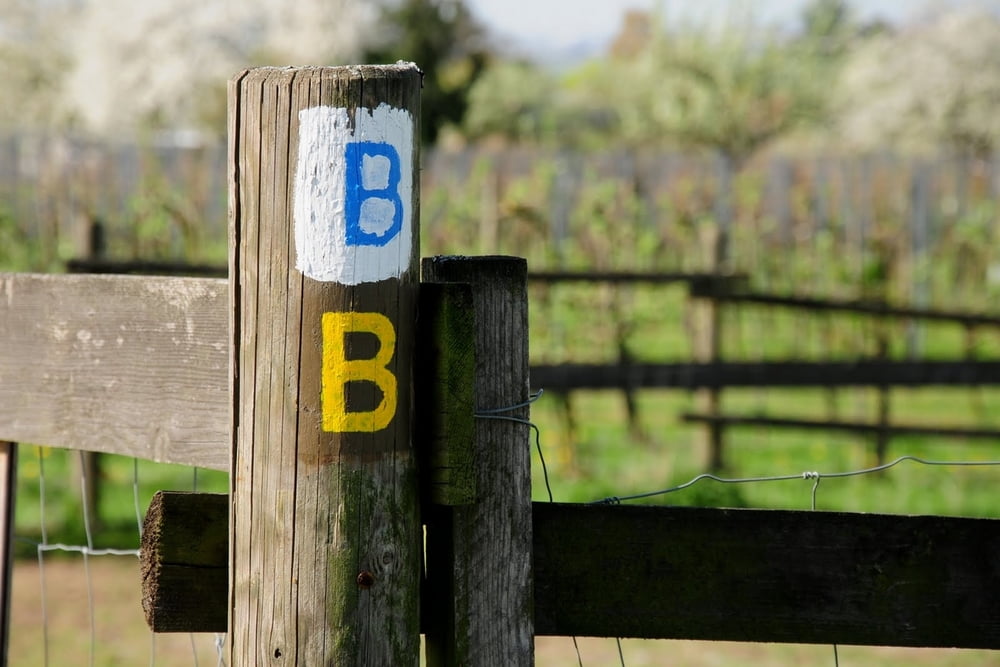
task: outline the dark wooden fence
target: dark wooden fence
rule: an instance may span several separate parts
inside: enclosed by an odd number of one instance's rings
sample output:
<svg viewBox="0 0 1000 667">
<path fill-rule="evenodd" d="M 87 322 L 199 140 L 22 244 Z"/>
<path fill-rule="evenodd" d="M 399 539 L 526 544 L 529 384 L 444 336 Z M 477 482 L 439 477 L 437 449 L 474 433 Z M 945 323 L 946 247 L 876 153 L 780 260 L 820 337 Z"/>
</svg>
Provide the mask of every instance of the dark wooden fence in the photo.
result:
<svg viewBox="0 0 1000 667">
<path fill-rule="evenodd" d="M 1000 430 L 946 425 L 894 423 L 891 419 L 888 396 L 892 387 L 980 387 L 1000 385 L 1000 360 L 978 359 L 969 355 L 953 359 L 889 359 L 886 353 L 887 341 L 882 337 L 874 341 L 879 352 L 876 356 L 851 359 L 790 359 L 755 361 L 723 360 L 721 343 L 726 337 L 722 312 L 726 306 L 745 304 L 768 308 L 878 320 L 949 322 L 966 328 L 967 339 L 975 329 L 1000 329 L 1000 314 L 893 304 L 882 300 L 853 300 L 770 293 L 751 290 L 745 277 L 709 274 L 665 274 L 617 273 L 607 274 L 538 273 L 537 281 L 548 284 L 564 282 L 605 282 L 618 285 L 685 283 L 692 301 L 702 306 L 692 318 L 697 325 L 692 332 L 695 361 L 653 362 L 622 358 L 616 363 L 562 363 L 531 366 L 532 380 L 538 386 L 564 394 L 579 389 L 614 389 L 629 395 L 641 389 L 674 389 L 702 391 L 701 409 L 682 414 L 683 421 L 704 424 L 711 469 L 724 467 L 724 431 L 738 426 L 814 430 L 826 428 L 870 435 L 876 440 L 876 454 L 881 464 L 889 439 L 902 435 L 924 435 L 1000 441 Z M 878 421 L 811 420 L 768 414 L 740 415 L 722 412 L 721 392 L 728 388 L 801 387 L 815 388 L 870 387 L 880 391 Z"/>
</svg>

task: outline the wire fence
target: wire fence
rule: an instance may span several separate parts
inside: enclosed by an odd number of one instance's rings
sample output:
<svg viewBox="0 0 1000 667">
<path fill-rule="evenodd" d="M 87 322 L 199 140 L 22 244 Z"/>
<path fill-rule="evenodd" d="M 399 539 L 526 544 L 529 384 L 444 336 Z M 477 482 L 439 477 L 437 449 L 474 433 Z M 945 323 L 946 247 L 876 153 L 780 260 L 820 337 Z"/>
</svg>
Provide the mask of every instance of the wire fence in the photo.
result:
<svg viewBox="0 0 1000 667">
<path fill-rule="evenodd" d="M 730 233 L 727 269 L 750 271 L 761 286 L 845 297 L 905 298 L 911 304 L 980 307 L 1000 293 L 1000 247 L 997 235 L 1000 162 L 912 161 L 888 156 L 763 159 L 735 177 L 715 157 L 609 154 L 585 162 L 575 155 L 471 151 L 429 154 L 424 172 L 424 253 L 476 250 L 528 255 L 532 266 L 697 270 L 706 268 L 712 228 Z M 903 453 L 884 465 L 864 465 L 868 455 L 844 445 L 865 440 L 853 435 L 810 435 L 767 427 L 730 440 L 732 475 L 695 473 L 694 427 L 682 425 L 677 417 L 692 406 L 692 394 L 650 391 L 549 393 L 532 407 L 540 498 L 594 503 L 655 502 L 740 506 L 827 506 L 855 511 L 934 512 L 996 517 L 997 442 L 975 446 L 908 437 L 897 443 Z M 62 138 L 27 140 L 0 140 L 0 207 L 13 216 L 24 238 L 42 241 L 40 264 L 51 266 L 83 227 L 78 216 L 104 218 L 115 237 L 109 248 L 115 256 L 212 258 L 210 245 L 225 246 L 224 150 L 219 147 L 108 147 Z M 683 291 L 619 286 L 533 286 L 531 319 L 533 361 L 691 358 L 696 335 Z M 42 447 L 33 464 L 23 461 L 18 475 L 37 477 L 37 504 L 26 492 L 18 495 L 19 516 L 33 515 L 37 530 L 17 541 L 37 563 L 41 655 L 24 653 L 16 632 L 11 664 L 61 664 L 54 630 L 67 580 L 84 586 L 66 605 L 85 639 L 71 661 L 101 665 L 103 636 L 98 561 L 136 561 L 137 548 L 106 545 L 98 511 L 83 491 L 94 482 L 81 473 L 80 516 L 70 521 Z M 993 331 L 942 323 L 917 330 L 907 321 L 778 312 L 758 305 L 732 305 L 720 317 L 727 333 L 720 344 L 725 359 L 856 358 L 879 351 L 900 359 L 920 353 L 971 358 L 996 357 L 1000 341 Z M 959 415 L 981 427 L 996 428 L 1000 394 L 986 387 L 958 390 L 726 390 L 725 405 L 765 413 L 778 406 L 798 417 L 850 415 L 868 419 L 891 403 L 894 415 L 931 419 Z M 135 508 L 130 544 L 141 538 L 141 464 L 133 460 L 130 479 L 115 481 L 132 491 L 120 504 Z M 221 638 L 189 638 L 185 653 L 194 664 L 221 664 Z M 630 643 L 617 643 L 610 657 L 624 664 L 658 664 L 629 653 Z M 168 639 L 149 635 L 149 664 L 169 663 L 162 646 Z M 58 514 L 78 526 L 69 538 L 50 529 Z M 589 642 L 575 642 L 574 661 L 587 664 Z M 920 482 L 911 468 L 932 470 L 939 482 Z M 807 490 L 769 490 L 795 481 L 808 483 Z M 829 481 L 867 484 L 837 491 Z M 510 419 L 504 409 L 478 418 Z M 136 576 L 134 617 L 141 617 Z M 721 193 L 718 184 L 732 181 L 733 192 Z M 892 486 L 889 471 L 903 481 Z M 196 472 L 187 485 L 198 488 Z"/>
<path fill-rule="evenodd" d="M 130 532 L 122 524 L 120 511 L 116 517 L 100 518 L 87 490 L 93 486 L 82 453 L 23 445 L 19 468 L 18 521 L 15 525 L 16 552 L 22 556 L 15 568 L 12 614 L 13 642 L 7 657 L 10 665 L 45 665 L 76 664 L 223 665 L 225 635 L 156 635 L 143 626 L 138 563 L 144 508 L 148 503 L 148 485 L 140 482 L 140 471 L 168 467 L 112 455 L 102 467 L 106 475 L 114 475 L 117 487 L 128 489 L 129 499 L 118 493 L 118 510 L 130 506 L 134 514 Z M 56 458 L 61 465 L 77 457 L 79 499 L 75 503 L 65 494 L 65 486 L 75 486 L 63 471 L 48 471 L 47 460 Z M 191 467 L 187 483 L 193 492 L 199 490 L 199 470 Z M 38 579 L 32 584 L 26 555 L 34 551 Z M 106 530 L 103 524 L 115 524 Z"/>
<path fill-rule="evenodd" d="M 937 469 L 958 468 L 987 468 L 993 470 L 1000 468 L 1000 460 L 934 460 L 912 455 L 902 455 L 887 463 L 858 469 L 825 471 L 809 470 L 794 473 L 741 477 L 727 477 L 709 473 L 699 474 L 684 482 L 653 490 L 639 490 L 589 501 L 592 505 L 618 505 L 640 501 L 659 500 L 678 494 L 701 483 L 714 483 L 722 485 L 746 485 L 804 481 L 808 483 L 808 507 L 812 512 L 820 509 L 817 499 L 821 481 L 874 476 L 887 472 L 905 463 Z M 602 656 L 598 664 L 610 664 L 610 656 L 615 656 L 622 667 L 626 666 L 662 664 L 664 659 L 675 659 L 682 650 L 676 647 L 684 642 L 661 640 L 662 651 L 651 650 L 649 644 L 655 640 L 626 640 L 614 637 L 614 650 L 593 650 Z M 532 429 L 537 457 L 536 466 L 541 469 L 545 495 L 550 503 L 554 501 L 549 468 L 545 460 L 541 429 L 534 421 L 514 420 L 528 425 Z M 894 649 L 899 659 L 894 664 L 935 664 L 950 651 L 934 649 Z M 979 660 L 993 660 L 995 651 L 967 651 L 965 656 L 957 656 L 955 664 L 980 664 Z M 821 654 L 814 651 L 809 654 L 810 664 L 822 664 L 826 660 L 835 667 L 840 665 L 841 647 L 835 644 L 825 660 Z M 577 637 L 571 637 L 576 664 L 580 667 L 589 662 L 585 657 L 586 653 Z M 855 657 L 867 651 L 866 661 L 877 659 L 879 653 L 886 654 L 886 648 L 852 647 Z M 633 661 L 627 648 L 630 641 L 639 645 L 638 660 Z M 534 405 L 543 394 L 540 388 L 526 403 Z M 722 657 L 703 664 L 731 664 Z M 699 650 L 710 653 L 714 647 L 702 645 Z M 1000 518 L 1000 514 L 995 507 L 989 516 Z M 732 664 L 742 664 L 743 657 L 733 659 Z M 798 664 L 797 658 L 788 660 L 787 664 Z M 597 642 L 610 640 L 590 640 L 591 645 Z M 994 474 L 992 484 L 998 479 Z M 692 659 L 688 664 L 696 664 Z"/>
<path fill-rule="evenodd" d="M 718 259 L 726 269 L 751 273 L 768 289 L 807 285 L 814 294 L 869 296 L 876 292 L 923 305 L 975 300 L 982 293 L 1000 294 L 1000 258 L 996 245 L 1000 189 L 1000 159 L 966 160 L 944 155 L 921 159 L 895 155 L 765 155 L 733 174 L 733 166 L 717 155 L 614 151 L 587 153 L 525 149 L 494 150 L 473 146 L 459 151 L 427 150 L 422 159 L 422 247 L 425 255 L 458 252 L 504 253 L 528 257 L 531 267 L 582 267 L 604 269 L 715 270 Z M 10 217 L 14 242 L 33 249 L 32 268 L 57 269 L 63 261 L 82 255 L 90 220 L 104 223 L 109 256 L 120 259 L 184 259 L 189 262 L 218 261 L 225 257 L 226 227 L 225 147 L 218 145 L 100 143 L 69 135 L 0 136 L 0 217 Z M 725 248 L 715 258 L 713 229 L 726 232 Z"/>
<path fill-rule="evenodd" d="M 22 494 L 19 503 L 23 509 L 34 503 L 37 510 L 38 538 L 19 536 L 20 544 L 34 550 L 38 566 L 37 602 L 40 606 L 42 655 L 40 661 L 19 661 L 20 648 L 15 647 L 10 657 L 11 664 L 66 664 L 62 649 L 53 646 L 64 639 L 56 636 L 57 607 L 68 604 L 73 615 L 84 622 L 74 630 L 84 634 L 83 646 L 73 656 L 73 664 L 106 664 L 103 643 L 118 644 L 129 641 L 120 637 L 109 641 L 101 626 L 110 620 L 102 613 L 99 597 L 101 583 L 95 581 L 95 562 L 108 559 L 134 560 L 139 553 L 136 548 L 105 547 L 94 509 L 88 505 L 86 467 L 80 466 L 80 521 L 85 539 L 78 541 L 62 541 L 51 528 L 57 513 L 52 498 L 59 475 L 49 471 L 47 449 L 25 447 L 25 454 L 33 458 L 35 466 L 23 464 L 19 467 L 33 477 L 37 469 L 37 502 Z M 623 491 L 612 497 L 593 498 L 589 501 L 596 504 L 617 504 L 662 499 L 670 500 L 701 485 L 754 485 L 804 482 L 807 486 L 801 492 L 793 490 L 791 495 L 802 497 L 802 505 L 814 510 L 823 507 L 821 482 L 882 475 L 898 468 L 914 466 L 929 469 L 968 468 L 996 470 L 1000 460 L 938 460 L 904 454 L 884 465 L 853 469 L 813 469 L 769 475 L 732 477 L 709 474 L 697 475 L 686 481 L 650 490 L 628 488 L 624 481 L 612 479 Z M 186 638 L 188 658 L 178 658 L 176 647 L 166 654 L 161 648 L 166 638 L 148 633 L 148 664 L 223 664 L 222 652 L 223 638 L 219 636 Z M 623 665 L 654 664 L 675 649 L 676 643 L 669 642 L 650 659 L 648 643 L 617 639 L 609 653 Z M 131 470 L 123 485 L 128 487 L 134 519 L 133 540 L 137 542 L 142 530 L 141 509 L 145 503 L 140 462 L 134 459 L 120 462 Z M 517 420 L 534 428 L 534 444 L 542 475 L 538 477 L 539 492 L 554 500 L 550 470 L 544 459 L 545 447 L 542 430 L 532 422 Z M 603 664 L 605 652 L 594 646 L 594 640 L 576 640 L 572 640 L 576 664 Z M 65 565 L 69 557 L 77 560 L 75 579 L 83 579 L 85 595 L 82 600 L 71 598 L 65 601 Z M 480 419 L 514 419 L 505 413 L 519 406 L 477 413 Z M 199 489 L 198 469 L 188 471 L 189 487 Z M 132 612 L 139 617 L 138 583 L 135 579 Z M 541 390 L 528 401 L 536 408 L 545 403 Z M 655 452 L 637 452 L 633 457 L 641 466 L 642 455 L 655 457 Z M 826 658 L 834 665 L 839 664 L 838 648 Z M 978 659 L 989 659 L 991 654 L 978 653 Z M 927 655 L 940 656 L 933 650 L 924 650 Z M 82 644 L 78 636 L 73 642 L 74 646 Z M 977 658 L 972 652 L 969 664 Z M 131 568 L 115 568 L 120 572 Z"/>
</svg>

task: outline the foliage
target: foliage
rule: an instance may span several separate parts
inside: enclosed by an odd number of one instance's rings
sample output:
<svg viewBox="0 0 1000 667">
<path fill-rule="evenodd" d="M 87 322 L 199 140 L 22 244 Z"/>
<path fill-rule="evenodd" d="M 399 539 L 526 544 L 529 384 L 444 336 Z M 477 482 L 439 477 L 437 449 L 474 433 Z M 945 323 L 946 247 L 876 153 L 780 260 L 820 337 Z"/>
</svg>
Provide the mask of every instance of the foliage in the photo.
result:
<svg viewBox="0 0 1000 667">
<path fill-rule="evenodd" d="M 0 271 L 15 272 L 37 271 L 44 269 L 44 263 L 37 243 L 33 242 L 29 235 L 4 209 L 0 207 Z"/>
<path fill-rule="evenodd" d="M 293 3 L 278 3 L 271 0 L 247 0 L 236 3 L 204 2 L 200 0 L 152 0 L 144 3 L 127 0 L 103 0 L 81 3 L 30 3 L 23 0 L 0 0 L 3 4 L 19 10 L 0 17 L 0 65 L 14 73 L 13 88 L 7 88 L 4 107 L 10 115 L 0 119 L 5 124 L 21 126 L 32 123 L 34 110 L 42 110 L 49 124 L 80 129 L 110 137 L 141 131 L 183 128 L 222 134 L 225 129 L 225 81 L 244 67 L 261 64 L 323 64 L 357 58 L 366 15 L 359 0 L 303 0 Z"/>
<path fill-rule="evenodd" d="M 479 76 L 490 57 L 483 30 L 461 0 L 388 0 L 382 7 L 378 30 L 379 36 L 366 47 L 364 60 L 375 63 L 390 63 L 402 60 L 415 62 L 424 72 L 422 96 L 421 139 L 426 144 L 433 144 L 444 126 L 459 124 L 466 110 L 469 90 Z"/>
<path fill-rule="evenodd" d="M 807 33 L 793 41 L 761 28 L 752 19 L 727 21 L 724 25 L 666 25 L 658 17 L 634 11 L 627 13 L 622 35 L 613 43 L 610 57 L 587 62 L 558 79 L 526 64 L 496 64 L 473 88 L 466 128 L 473 138 L 492 132 L 513 140 L 588 147 L 624 144 L 629 147 L 674 146 L 720 151 L 741 164 L 765 145 L 808 123 L 817 124 L 823 117 L 828 77 L 854 30 L 840 2 L 819 2 L 808 19 Z"/>
<path fill-rule="evenodd" d="M 846 0 L 813 0 L 802 11 L 801 18 L 802 26 L 801 35 L 797 41 L 802 45 L 815 51 L 817 55 L 829 62 L 838 62 L 846 53 L 852 45 L 856 45 L 860 40 L 884 30 L 885 26 L 878 22 L 863 24 L 856 21 L 851 8 Z"/>
<path fill-rule="evenodd" d="M 469 90 L 467 112 L 463 121 L 463 128 L 467 137 L 474 140 L 492 136 L 499 136 L 518 142 L 537 142 L 546 136 L 553 121 L 551 100 L 556 84 L 555 76 L 527 62 L 497 61 L 486 68 Z"/>
<path fill-rule="evenodd" d="M 744 161 L 769 142 L 788 133 L 804 122 L 820 120 L 823 109 L 823 90 L 815 78 L 811 59 L 793 45 L 784 44 L 774 36 L 762 35 L 752 26 L 730 23 L 719 31 L 678 29 L 662 31 L 634 60 L 610 63 L 599 88 L 610 99 L 613 90 L 626 97 L 618 106 L 619 128 L 631 144 L 640 145 L 668 139 L 682 146 L 715 149 L 739 162 Z"/>
<path fill-rule="evenodd" d="M 986 157 L 1000 147 L 1000 116 L 995 112 L 1000 98 L 1000 60 L 996 56 L 1000 43 L 1000 18 L 985 9 L 967 8 L 944 13 L 893 33 L 886 32 L 875 37 L 849 57 L 838 90 L 839 135 L 849 144 L 861 149 L 874 150 L 885 147 L 926 152 L 944 147 L 963 155 Z"/>
<path fill-rule="evenodd" d="M 57 7 L 47 9 L 44 16 L 41 3 L 24 0 L 0 0 L 0 71 L 4 71 L 4 89 L 3 102 L 0 106 L 0 127 L 19 126 L 23 128 L 44 127 L 54 122 L 59 90 L 68 61 L 68 53 L 56 34 L 50 27 L 51 23 L 65 20 L 65 10 Z"/>
</svg>

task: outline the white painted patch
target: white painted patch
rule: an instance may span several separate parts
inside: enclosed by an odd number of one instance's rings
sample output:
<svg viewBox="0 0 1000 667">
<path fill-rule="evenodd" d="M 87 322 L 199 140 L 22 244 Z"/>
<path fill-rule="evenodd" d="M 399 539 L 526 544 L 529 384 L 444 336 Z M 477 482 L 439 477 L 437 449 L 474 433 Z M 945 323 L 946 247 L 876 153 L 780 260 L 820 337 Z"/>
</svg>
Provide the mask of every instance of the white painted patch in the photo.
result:
<svg viewBox="0 0 1000 667">
<path fill-rule="evenodd" d="M 413 234 L 412 197 L 414 120 L 408 111 L 382 104 L 374 110 L 362 108 L 356 110 L 353 131 L 347 109 L 322 106 L 299 111 L 299 142 L 294 191 L 294 216 L 297 269 L 312 279 L 351 285 L 400 277 L 409 266 Z"/>
<path fill-rule="evenodd" d="M 57 321 L 52 327 L 51 332 L 54 340 L 62 342 L 66 340 L 69 334 L 68 322 L 63 321 Z"/>
</svg>

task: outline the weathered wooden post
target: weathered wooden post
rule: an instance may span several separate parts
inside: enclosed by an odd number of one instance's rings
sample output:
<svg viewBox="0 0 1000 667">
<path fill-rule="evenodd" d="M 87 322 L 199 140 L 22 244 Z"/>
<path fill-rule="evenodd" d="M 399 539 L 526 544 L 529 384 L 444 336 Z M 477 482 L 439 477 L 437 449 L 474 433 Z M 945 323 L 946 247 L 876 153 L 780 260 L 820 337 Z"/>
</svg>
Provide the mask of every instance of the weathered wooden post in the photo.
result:
<svg viewBox="0 0 1000 667">
<path fill-rule="evenodd" d="M 421 73 L 413 64 L 387 66 L 247 70 L 230 81 L 230 281 L 231 287 L 232 441 L 229 618 L 231 664 L 417 665 L 419 658 L 418 600 L 421 535 L 411 434 L 411 370 L 418 277 L 418 110 Z"/>
<path fill-rule="evenodd" d="M 529 665 L 533 663 L 533 614 L 531 474 L 528 414 L 527 264 L 524 259 L 508 257 L 455 258 L 442 257 L 425 259 L 422 268 L 424 281 L 469 283 L 475 317 L 475 422 L 471 456 L 475 462 L 474 498 L 451 507 L 429 507 L 427 519 L 427 583 L 426 591 L 428 664 L 455 666 Z"/>
</svg>

